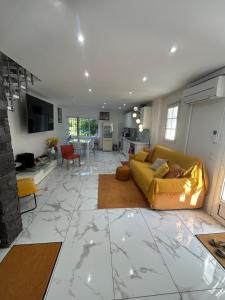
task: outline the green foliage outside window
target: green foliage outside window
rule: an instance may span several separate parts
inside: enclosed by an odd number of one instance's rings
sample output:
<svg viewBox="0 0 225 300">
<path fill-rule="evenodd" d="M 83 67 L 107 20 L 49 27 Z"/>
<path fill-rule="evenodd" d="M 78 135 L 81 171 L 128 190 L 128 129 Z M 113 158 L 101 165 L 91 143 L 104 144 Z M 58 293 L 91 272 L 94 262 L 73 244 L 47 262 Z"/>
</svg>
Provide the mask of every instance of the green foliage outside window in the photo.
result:
<svg viewBox="0 0 225 300">
<path fill-rule="evenodd" d="M 93 119 L 83 118 L 68 118 L 68 125 L 69 133 L 71 136 L 93 136 L 97 136 L 98 132 L 98 121 Z M 78 134 L 79 131 L 79 135 Z"/>
</svg>

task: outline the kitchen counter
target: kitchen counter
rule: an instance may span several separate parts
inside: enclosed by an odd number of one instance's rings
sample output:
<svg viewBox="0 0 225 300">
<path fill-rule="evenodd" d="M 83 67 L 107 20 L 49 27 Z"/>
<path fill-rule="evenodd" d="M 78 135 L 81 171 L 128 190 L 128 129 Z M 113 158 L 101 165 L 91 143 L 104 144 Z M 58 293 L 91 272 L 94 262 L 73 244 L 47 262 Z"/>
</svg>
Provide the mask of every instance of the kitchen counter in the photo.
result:
<svg viewBox="0 0 225 300">
<path fill-rule="evenodd" d="M 129 143 L 138 144 L 143 144 L 147 145 L 147 143 L 145 142 L 140 141 L 131 139 L 124 137 L 123 136 L 123 140 L 125 140 L 129 142 Z"/>
<path fill-rule="evenodd" d="M 144 147 L 148 147 L 149 145 L 148 143 L 140 141 L 133 140 L 126 137 L 123 137 L 122 139 L 123 143 L 122 152 L 128 159 L 129 153 L 134 153 L 134 154 L 142 150 L 143 150 Z"/>
</svg>

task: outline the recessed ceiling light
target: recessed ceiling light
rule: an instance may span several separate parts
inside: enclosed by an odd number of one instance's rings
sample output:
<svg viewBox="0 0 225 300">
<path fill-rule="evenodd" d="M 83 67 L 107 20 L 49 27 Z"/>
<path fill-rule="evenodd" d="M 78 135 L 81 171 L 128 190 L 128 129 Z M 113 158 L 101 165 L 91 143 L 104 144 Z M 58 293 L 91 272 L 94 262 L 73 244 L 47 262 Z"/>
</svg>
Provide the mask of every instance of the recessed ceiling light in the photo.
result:
<svg viewBox="0 0 225 300">
<path fill-rule="evenodd" d="M 134 93 L 131 91 L 129 91 L 130 96 L 132 94 Z"/>
<path fill-rule="evenodd" d="M 177 51 L 177 47 L 176 46 L 172 46 L 169 50 L 170 55 L 171 54 L 173 54 Z"/>
<path fill-rule="evenodd" d="M 104 102 L 104 106 L 105 105 L 108 103 Z"/>
<path fill-rule="evenodd" d="M 62 2 L 58 0 L 54 2 L 54 6 L 56 7 L 60 7 L 62 4 Z"/>
<path fill-rule="evenodd" d="M 147 81 L 147 76 L 144 76 L 142 79 L 143 82 Z"/>
<path fill-rule="evenodd" d="M 90 87 L 88 91 L 91 92 L 92 92 L 92 89 Z"/>
<path fill-rule="evenodd" d="M 88 78 L 89 76 L 89 74 L 86 70 L 84 74 L 85 76 L 86 77 Z"/>
<path fill-rule="evenodd" d="M 85 39 L 84 38 L 84 37 L 80 32 L 77 37 L 78 43 L 79 41 L 82 45 L 83 44 Z"/>
<path fill-rule="evenodd" d="M 119 106 L 118 109 L 121 110 L 121 106 Z"/>
<path fill-rule="evenodd" d="M 126 105 L 127 104 L 123 104 L 125 108 Z"/>
<path fill-rule="evenodd" d="M 102 107 L 104 110 L 104 105 Z"/>
</svg>

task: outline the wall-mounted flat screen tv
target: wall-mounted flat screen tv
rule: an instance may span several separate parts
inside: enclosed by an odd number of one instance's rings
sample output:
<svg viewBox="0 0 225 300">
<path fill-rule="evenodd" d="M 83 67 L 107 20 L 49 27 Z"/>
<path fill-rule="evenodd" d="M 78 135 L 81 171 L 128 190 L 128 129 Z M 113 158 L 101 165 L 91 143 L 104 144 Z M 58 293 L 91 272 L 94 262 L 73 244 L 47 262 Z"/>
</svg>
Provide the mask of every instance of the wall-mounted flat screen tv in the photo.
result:
<svg viewBox="0 0 225 300">
<path fill-rule="evenodd" d="M 54 130 L 54 113 L 53 108 L 54 110 L 53 104 L 47 102 L 35 97 L 28 94 L 26 96 L 27 107 L 28 119 L 28 133 L 34 133 L 39 132 L 50 131 Z"/>
</svg>

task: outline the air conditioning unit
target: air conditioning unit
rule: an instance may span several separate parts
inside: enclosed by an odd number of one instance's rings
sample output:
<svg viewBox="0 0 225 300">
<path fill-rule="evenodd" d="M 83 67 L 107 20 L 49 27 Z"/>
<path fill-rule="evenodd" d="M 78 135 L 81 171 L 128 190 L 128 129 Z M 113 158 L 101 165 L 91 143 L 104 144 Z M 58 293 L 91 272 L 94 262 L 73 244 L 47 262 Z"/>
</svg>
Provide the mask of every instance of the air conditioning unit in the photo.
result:
<svg viewBox="0 0 225 300">
<path fill-rule="evenodd" d="M 221 75 L 195 85 L 193 83 L 191 87 L 190 87 L 184 90 L 182 102 L 186 103 L 187 104 L 194 104 L 203 101 L 214 99 L 225 98 L 225 76 Z"/>
</svg>

